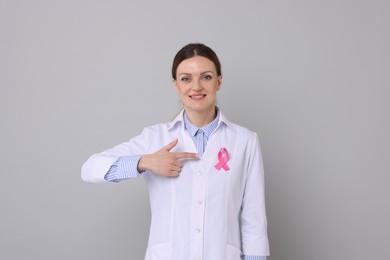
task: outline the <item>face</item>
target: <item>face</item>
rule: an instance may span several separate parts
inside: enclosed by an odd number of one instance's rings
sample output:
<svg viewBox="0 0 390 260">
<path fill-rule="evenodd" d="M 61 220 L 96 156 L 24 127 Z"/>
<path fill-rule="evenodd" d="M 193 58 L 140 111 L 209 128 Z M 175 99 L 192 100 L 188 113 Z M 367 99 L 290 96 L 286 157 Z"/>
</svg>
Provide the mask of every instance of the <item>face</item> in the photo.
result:
<svg viewBox="0 0 390 260">
<path fill-rule="evenodd" d="M 213 62 L 207 58 L 200 56 L 195 56 L 181 62 L 177 68 L 176 79 L 174 82 L 175 87 L 183 103 L 186 110 L 187 111 L 202 113 L 206 113 L 214 111 L 217 91 L 219 90 L 222 82 L 222 76 L 218 76 Z"/>
</svg>

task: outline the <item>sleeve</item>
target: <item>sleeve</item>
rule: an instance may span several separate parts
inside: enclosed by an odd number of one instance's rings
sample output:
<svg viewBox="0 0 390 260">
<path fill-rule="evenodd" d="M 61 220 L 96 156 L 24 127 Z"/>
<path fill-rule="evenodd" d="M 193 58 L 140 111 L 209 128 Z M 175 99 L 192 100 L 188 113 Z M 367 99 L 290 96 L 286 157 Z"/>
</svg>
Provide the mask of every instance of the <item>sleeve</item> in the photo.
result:
<svg viewBox="0 0 390 260">
<path fill-rule="evenodd" d="M 244 192 L 242 205 L 241 222 L 242 242 L 243 254 L 247 257 L 243 259 L 259 259 L 253 256 L 269 256 L 269 245 L 267 233 L 267 223 L 265 207 L 264 178 L 264 172 L 259 140 L 257 134 L 253 132 L 253 136 L 249 142 L 248 147 L 247 171 L 247 175 Z"/>
<path fill-rule="evenodd" d="M 88 160 L 83 164 L 81 172 L 81 177 L 83 181 L 91 183 L 108 183 L 108 181 L 104 178 L 110 169 L 120 157 L 126 156 L 130 156 L 141 155 L 146 153 L 146 146 L 147 142 L 145 142 L 146 136 L 146 129 L 141 134 L 133 138 L 129 141 L 118 145 L 114 147 L 97 154 L 95 154 L 88 158 Z"/>
<path fill-rule="evenodd" d="M 247 255 L 249 256 L 243 256 L 243 260 L 266 260 L 266 256 L 253 256 Z"/>
<path fill-rule="evenodd" d="M 141 155 L 134 155 L 132 156 L 125 156 L 119 157 L 117 161 L 112 165 L 107 173 L 104 177 L 106 181 L 113 182 L 118 182 L 122 180 L 134 178 L 138 177 L 142 174 L 137 170 L 139 159 L 140 161 Z"/>
</svg>

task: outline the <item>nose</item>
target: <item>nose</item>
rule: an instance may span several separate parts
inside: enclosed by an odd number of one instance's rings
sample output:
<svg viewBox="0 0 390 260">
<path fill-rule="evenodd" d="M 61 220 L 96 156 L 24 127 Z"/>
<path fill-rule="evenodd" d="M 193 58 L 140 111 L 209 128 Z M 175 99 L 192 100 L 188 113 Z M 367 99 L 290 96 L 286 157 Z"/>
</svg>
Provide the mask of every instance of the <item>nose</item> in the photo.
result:
<svg viewBox="0 0 390 260">
<path fill-rule="evenodd" d="M 201 80 L 194 80 L 192 86 L 192 90 L 195 91 L 199 91 L 203 89 L 203 87 L 200 81 Z"/>
</svg>

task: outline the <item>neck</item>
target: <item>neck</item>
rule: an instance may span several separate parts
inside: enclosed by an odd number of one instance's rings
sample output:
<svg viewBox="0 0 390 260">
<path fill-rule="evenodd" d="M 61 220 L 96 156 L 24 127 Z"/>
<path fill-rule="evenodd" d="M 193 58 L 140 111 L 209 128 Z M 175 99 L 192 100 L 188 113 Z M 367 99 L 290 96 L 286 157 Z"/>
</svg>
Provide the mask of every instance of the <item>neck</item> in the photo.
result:
<svg viewBox="0 0 390 260">
<path fill-rule="evenodd" d="M 216 112 L 216 108 L 215 107 L 209 111 L 201 112 L 189 110 L 186 109 L 185 112 L 188 119 L 192 124 L 200 128 L 210 123 L 215 119 L 217 114 Z"/>
</svg>

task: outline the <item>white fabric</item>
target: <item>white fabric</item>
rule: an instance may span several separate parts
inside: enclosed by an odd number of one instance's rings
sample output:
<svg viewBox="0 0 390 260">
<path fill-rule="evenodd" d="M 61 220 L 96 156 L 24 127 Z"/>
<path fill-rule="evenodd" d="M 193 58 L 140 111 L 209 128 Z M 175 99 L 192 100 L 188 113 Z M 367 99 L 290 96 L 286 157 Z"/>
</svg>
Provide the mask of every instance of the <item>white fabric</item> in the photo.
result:
<svg viewBox="0 0 390 260">
<path fill-rule="evenodd" d="M 178 177 L 164 177 L 148 172 L 143 173 L 149 191 L 152 217 L 149 239 L 145 260 L 201 260 L 241 260 L 241 254 L 263 256 L 269 255 L 264 195 L 264 174 L 259 143 L 256 133 L 228 121 L 221 112 L 219 125 L 208 141 L 208 144 L 201 159 L 189 159 L 184 161 L 182 171 Z M 141 134 L 127 142 L 90 157 L 84 164 L 82 170 L 82 177 L 84 181 L 97 183 L 105 182 L 104 177 L 111 165 L 121 156 L 152 153 L 158 150 L 176 138 L 179 140 L 177 146 L 173 148 L 171 152 L 197 152 L 191 137 L 184 131 L 183 112 L 176 119 L 166 124 L 160 124 L 145 128 Z M 216 170 L 214 166 L 218 161 L 218 151 L 223 147 L 228 150 L 230 158 L 228 162 L 231 171 Z"/>
</svg>

